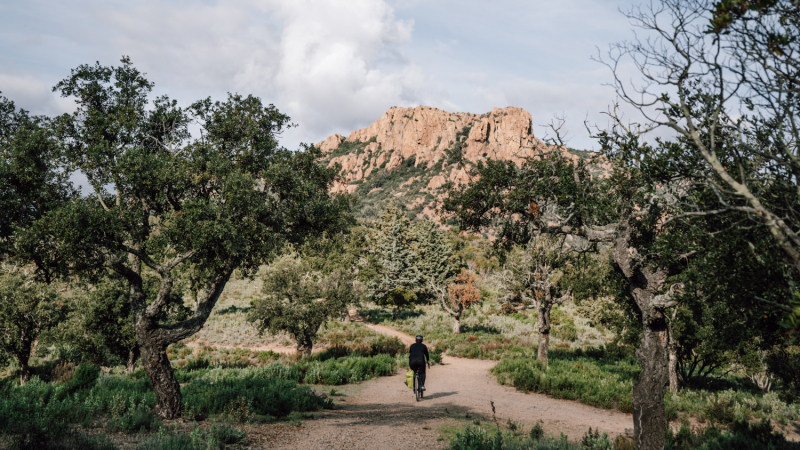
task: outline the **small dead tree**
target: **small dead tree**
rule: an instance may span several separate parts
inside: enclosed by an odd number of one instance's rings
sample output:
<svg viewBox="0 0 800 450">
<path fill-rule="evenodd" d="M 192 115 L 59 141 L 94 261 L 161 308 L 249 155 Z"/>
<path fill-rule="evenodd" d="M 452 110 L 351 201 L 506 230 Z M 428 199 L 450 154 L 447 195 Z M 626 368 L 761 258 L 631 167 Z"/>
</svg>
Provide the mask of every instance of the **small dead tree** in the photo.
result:
<svg viewBox="0 0 800 450">
<path fill-rule="evenodd" d="M 540 235 L 535 237 L 530 241 L 525 249 L 516 249 L 511 255 L 505 269 L 500 276 L 504 287 L 509 291 L 509 295 L 505 297 L 506 304 L 512 304 L 514 299 L 522 305 L 513 308 L 519 310 L 531 306 L 536 308 L 538 315 L 538 321 L 537 325 L 539 336 L 537 358 L 543 365 L 547 366 L 551 324 L 550 315 L 553 306 L 563 303 L 572 296 L 569 291 L 556 298 L 556 294 L 558 270 L 567 261 L 567 255 L 564 251 L 563 241 L 546 235 Z"/>
</svg>

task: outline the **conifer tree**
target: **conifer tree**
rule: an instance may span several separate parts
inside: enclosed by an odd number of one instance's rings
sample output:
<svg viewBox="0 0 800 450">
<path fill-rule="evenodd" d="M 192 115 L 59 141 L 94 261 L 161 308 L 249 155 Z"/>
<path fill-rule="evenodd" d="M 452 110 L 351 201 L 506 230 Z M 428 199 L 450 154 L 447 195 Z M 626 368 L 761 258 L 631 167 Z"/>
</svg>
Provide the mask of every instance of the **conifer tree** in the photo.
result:
<svg viewBox="0 0 800 450">
<path fill-rule="evenodd" d="M 398 308 L 412 304 L 417 300 L 417 294 L 422 283 L 422 278 L 415 264 L 414 235 L 410 221 L 396 206 L 388 206 L 381 216 L 381 221 L 377 224 L 378 230 L 373 248 L 376 254 L 379 266 L 378 280 L 370 284 L 370 297 L 380 305 L 395 307 L 395 314 Z"/>
<path fill-rule="evenodd" d="M 425 289 L 429 291 L 428 284 L 433 283 L 439 286 L 446 286 L 455 274 L 451 264 L 452 250 L 445 237 L 444 233 L 437 229 L 437 225 L 431 221 L 426 220 L 421 222 L 415 227 L 416 251 L 416 267 L 425 285 Z"/>
</svg>

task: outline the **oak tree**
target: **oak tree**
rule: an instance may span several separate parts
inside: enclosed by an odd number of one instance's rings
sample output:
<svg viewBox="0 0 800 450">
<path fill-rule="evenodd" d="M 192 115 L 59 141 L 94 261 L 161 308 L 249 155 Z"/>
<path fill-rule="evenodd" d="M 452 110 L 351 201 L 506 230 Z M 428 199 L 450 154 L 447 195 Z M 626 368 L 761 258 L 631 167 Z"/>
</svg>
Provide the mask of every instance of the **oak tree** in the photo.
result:
<svg viewBox="0 0 800 450">
<path fill-rule="evenodd" d="M 295 153 L 279 147 L 277 140 L 290 118 L 255 97 L 230 94 L 225 101 L 200 100 L 185 109 L 165 96 L 149 99 L 154 85 L 124 57 L 119 66 L 81 65 L 53 89 L 76 102 L 77 111 L 57 118 L 58 131 L 70 169 L 82 170 L 93 189 L 91 195 L 66 204 L 33 224 L 36 232 L 25 242 L 27 254 L 55 255 L 44 262 L 63 275 L 77 275 L 96 280 L 111 271 L 124 279 L 142 363 L 156 394 L 155 413 L 167 419 L 181 416 L 181 392 L 166 353 L 166 347 L 200 331 L 235 269 L 248 277 L 286 243 L 301 242 L 308 236 L 349 224 L 349 201 L 328 192 L 337 170 L 318 165 L 319 150 L 311 148 Z M 172 296 L 178 267 L 192 280 L 190 296 L 197 299 L 190 316 L 182 320 L 162 320 Z M 145 280 L 149 274 L 158 279 L 152 298 L 147 294 Z M 189 133 L 190 123 L 199 131 L 199 136 Z"/>
</svg>

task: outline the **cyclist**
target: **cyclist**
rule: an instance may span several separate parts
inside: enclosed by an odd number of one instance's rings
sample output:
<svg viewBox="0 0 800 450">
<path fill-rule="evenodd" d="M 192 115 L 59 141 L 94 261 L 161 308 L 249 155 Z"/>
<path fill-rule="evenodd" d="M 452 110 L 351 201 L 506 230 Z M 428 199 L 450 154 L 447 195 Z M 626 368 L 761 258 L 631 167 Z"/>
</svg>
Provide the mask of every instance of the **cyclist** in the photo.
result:
<svg viewBox="0 0 800 450">
<path fill-rule="evenodd" d="M 417 335 L 415 338 L 416 342 L 409 347 L 409 368 L 416 372 L 418 369 L 420 374 L 419 379 L 420 388 L 423 392 L 425 390 L 426 368 L 426 363 L 428 368 L 430 368 L 430 359 L 427 346 L 422 343 L 423 339 L 423 335 Z"/>
</svg>

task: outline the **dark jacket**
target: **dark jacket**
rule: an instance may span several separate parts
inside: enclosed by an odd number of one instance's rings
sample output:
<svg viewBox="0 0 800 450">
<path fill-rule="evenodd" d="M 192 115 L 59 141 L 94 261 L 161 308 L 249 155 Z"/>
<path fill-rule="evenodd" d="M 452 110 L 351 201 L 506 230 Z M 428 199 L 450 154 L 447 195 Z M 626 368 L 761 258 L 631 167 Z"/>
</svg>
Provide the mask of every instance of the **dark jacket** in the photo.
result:
<svg viewBox="0 0 800 450">
<path fill-rule="evenodd" d="M 429 362 L 430 358 L 427 346 L 421 343 L 415 343 L 410 346 L 409 351 L 409 366 L 415 366 L 420 365 L 424 366 L 426 362 Z"/>
</svg>

